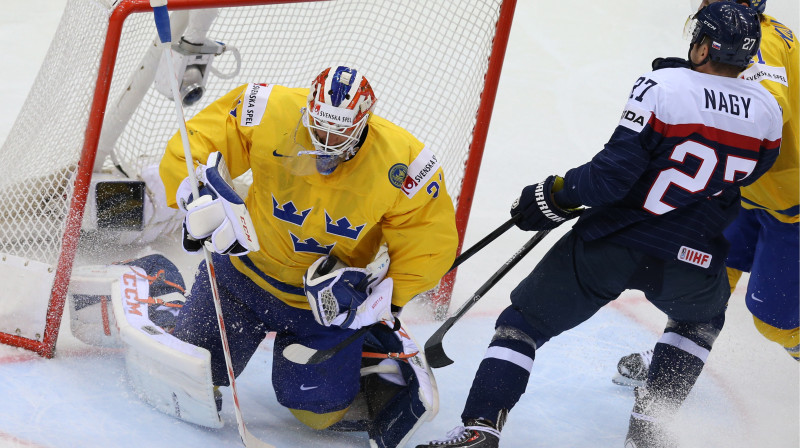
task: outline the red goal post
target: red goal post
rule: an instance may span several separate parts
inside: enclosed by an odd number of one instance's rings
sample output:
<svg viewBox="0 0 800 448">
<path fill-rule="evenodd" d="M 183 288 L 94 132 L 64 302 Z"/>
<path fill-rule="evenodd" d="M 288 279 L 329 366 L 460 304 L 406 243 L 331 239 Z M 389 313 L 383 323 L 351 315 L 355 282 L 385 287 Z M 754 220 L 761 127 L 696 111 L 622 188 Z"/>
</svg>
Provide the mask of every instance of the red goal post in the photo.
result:
<svg viewBox="0 0 800 448">
<path fill-rule="evenodd" d="M 117 247 L 135 247 L 174 227 L 171 218 L 144 211 L 140 230 L 106 230 L 105 239 L 93 237 L 98 231 L 97 179 L 120 178 L 150 182 L 166 141 L 176 130 L 174 103 L 158 91 L 158 65 L 163 47 L 155 46 L 156 35 L 149 0 L 68 0 L 57 32 L 26 101 L 0 152 L 6 162 L 0 169 L 0 282 L 0 343 L 28 349 L 46 357 L 53 357 L 74 265 L 102 262 L 110 234 Z M 169 0 L 175 43 L 185 31 L 226 45 L 226 51 L 212 57 L 215 73 L 204 75 L 205 94 L 196 104 L 184 107 L 187 120 L 214 99 L 238 85 L 253 81 L 305 87 L 321 68 L 334 64 L 353 65 L 367 72 L 379 98 L 376 113 L 407 128 L 442 159 L 449 191 L 454 201 L 459 238 L 463 242 L 514 11 L 517 0 L 329 0 L 286 1 L 243 0 Z M 447 309 L 455 272 L 446 277 L 433 299 L 440 310 Z M 159 188 L 147 182 L 144 203 L 156 210 Z M 112 250 L 115 261 L 130 256 Z"/>
</svg>

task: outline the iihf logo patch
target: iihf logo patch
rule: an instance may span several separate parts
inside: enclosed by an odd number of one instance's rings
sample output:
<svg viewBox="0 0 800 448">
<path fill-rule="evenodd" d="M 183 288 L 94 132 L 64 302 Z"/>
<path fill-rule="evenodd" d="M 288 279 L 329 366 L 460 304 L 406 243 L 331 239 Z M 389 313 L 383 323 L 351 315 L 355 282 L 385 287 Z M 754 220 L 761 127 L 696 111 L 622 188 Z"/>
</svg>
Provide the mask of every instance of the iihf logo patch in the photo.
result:
<svg viewBox="0 0 800 448">
<path fill-rule="evenodd" d="M 396 188 L 401 189 L 404 185 L 404 181 L 407 177 L 408 169 L 407 165 L 401 163 L 397 163 L 390 168 L 388 172 L 388 177 L 391 184 Z"/>
<path fill-rule="evenodd" d="M 712 257 L 710 254 L 690 248 L 683 246 L 679 249 L 678 260 L 679 260 L 687 263 L 705 268 L 708 268 L 710 265 Z"/>
</svg>

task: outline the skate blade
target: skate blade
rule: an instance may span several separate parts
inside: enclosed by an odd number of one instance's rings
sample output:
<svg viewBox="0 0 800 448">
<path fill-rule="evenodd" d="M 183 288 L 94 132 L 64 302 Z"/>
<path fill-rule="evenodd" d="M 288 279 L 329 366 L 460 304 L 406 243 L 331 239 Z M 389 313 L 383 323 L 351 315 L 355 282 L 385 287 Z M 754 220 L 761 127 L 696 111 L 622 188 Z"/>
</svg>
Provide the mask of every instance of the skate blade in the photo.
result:
<svg viewBox="0 0 800 448">
<path fill-rule="evenodd" d="M 622 375 L 618 373 L 611 379 L 613 383 L 621 386 L 630 387 L 641 387 L 645 385 L 646 381 L 642 380 L 636 380 Z"/>
</svg>

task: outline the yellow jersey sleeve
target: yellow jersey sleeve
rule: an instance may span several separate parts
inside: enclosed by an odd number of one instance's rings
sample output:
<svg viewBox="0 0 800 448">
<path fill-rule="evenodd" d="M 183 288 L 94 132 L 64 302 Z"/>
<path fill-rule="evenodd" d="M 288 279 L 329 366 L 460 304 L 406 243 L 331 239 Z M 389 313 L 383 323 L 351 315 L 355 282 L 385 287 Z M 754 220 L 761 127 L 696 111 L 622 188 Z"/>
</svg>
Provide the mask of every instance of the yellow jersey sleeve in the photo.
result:
<svg viewBox="0 0 800 448">
<path fill-rule="evenodd" d="M 188 138 L 194 165 L 205 164 L 210 153 L 217 151 L 222 153 L 233 178 L 238 177 L 249 169 L 249 154 L 250 142 L 248 136 L 239 125 L 238 116 L 242 114 L 243 96 L 248 85 L 238 87 L 209 105 L 186 123 Z M 175 195 L 179 184 L 188 176 L 182 139 L 179 131 L 169 141 L 159 167 L 160 176 L 165 186 L 167 204 L 171 207 L 177 207 Z"/>
</svg>

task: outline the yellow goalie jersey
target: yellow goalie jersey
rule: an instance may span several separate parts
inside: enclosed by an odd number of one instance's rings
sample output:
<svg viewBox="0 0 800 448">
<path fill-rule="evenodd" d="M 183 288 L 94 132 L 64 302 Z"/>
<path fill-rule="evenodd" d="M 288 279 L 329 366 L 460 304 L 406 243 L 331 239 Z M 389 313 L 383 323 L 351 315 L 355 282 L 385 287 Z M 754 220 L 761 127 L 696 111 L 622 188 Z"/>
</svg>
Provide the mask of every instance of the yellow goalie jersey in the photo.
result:
<svg viewBox="0 0 800 448">
<path fill-rule="evenodd" d="M 761 22 L 762 38 L 755 62 L 742 74 L 743 78 L 760 82 L 777 100 L 783 111 L 783 120 L 782 141 L 779 156 L 771 169 L 754 183 L 741 189 L 743 206 L 748 209 L 755 208 L 765 209 L 778 220 L 788 223 L 795 223 L 799 221 L 800 203 L 800 134 L 800 78 L 798 44 L 797 39 L 789 28 L 765 14 Z"/>
<path fill-rule="evenodd" d="M 330 175 L 318 174 L 313 156 L 297 154 L 313 148 L 308 132 L 301 122 L 301 110 L 306 104 L 308 89 L 261 84 L 248 84 L 232 91 L 211 104 L 186 123 L 194 164 L 205 163 L 210 152 L 221 151 L 234 179 L 250 169 L 253 177 L 245 202 L 254 224 L 261 249 L 242 257 L 230 257 L 234 266 L 260 286 L 291 306 L 310 309 L 303 291 L 303 275 L 311 264 L 322 255 L 333 254 L 351 266 L 366 267 L 384 241 L 388 246 L 391 263 L 388 274 L 394 281 L 393 305 L 402 306 L 416 295 L 434 287 L 454 262 L 458 241 L 453 204 L 446 190 L 443 173 L 436 155 L 407 131 L 376 115 L 369 118 L 366 138 L 354 158 L 341 163 Z M 160 166 L 160 173 L 165 185 L 168 205 L 175 207 L 175 191 L 187 174 L 181 137 L 177 133 L 169 142 Z"/>
</svg>

